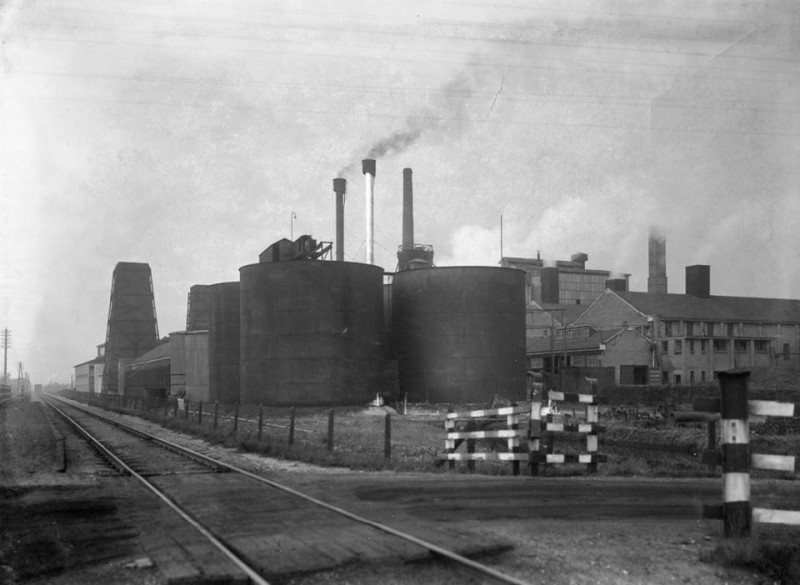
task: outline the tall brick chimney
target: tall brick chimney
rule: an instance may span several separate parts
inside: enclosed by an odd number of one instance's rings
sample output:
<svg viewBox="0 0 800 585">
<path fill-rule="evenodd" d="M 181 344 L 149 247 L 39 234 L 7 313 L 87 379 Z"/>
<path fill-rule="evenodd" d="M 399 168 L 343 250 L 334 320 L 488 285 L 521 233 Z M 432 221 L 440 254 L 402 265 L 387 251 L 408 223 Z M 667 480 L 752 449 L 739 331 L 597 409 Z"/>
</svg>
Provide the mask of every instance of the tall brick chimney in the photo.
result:
<svg viewBox="0 0 800 585">
<path fill-rule="evenodd" d="M 667 293 L 666 256 L 666 238 L 655 227 L 651 227 L 650 232 L 648 249 L 649 257 L 648 293 Z"/>
</svg>

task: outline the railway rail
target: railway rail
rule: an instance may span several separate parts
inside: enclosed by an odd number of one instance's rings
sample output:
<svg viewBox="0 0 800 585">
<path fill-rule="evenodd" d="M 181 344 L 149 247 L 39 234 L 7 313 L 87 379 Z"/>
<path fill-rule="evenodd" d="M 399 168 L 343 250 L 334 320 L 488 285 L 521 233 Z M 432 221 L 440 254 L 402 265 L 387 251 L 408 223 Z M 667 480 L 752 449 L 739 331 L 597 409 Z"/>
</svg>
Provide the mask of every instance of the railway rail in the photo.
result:
<svg viewBox="0 0 800 585">
<path fill-rule="evenodd" d="M 441 545 L 330 504 L 273 480 L 174 443 L 62 398 L 50 395 L 41 397 L 121 474 L 134 478 L 189 524 L 204 541 L 204 562 L 206 567 L 214 566 L 218 572 L 229 572 L 227 577 L 257 584 L 267 584 L 293 573 L 312 572 L 359 560 L 379 562 L 389 557 L 399 557 L 405 560 L 439 559 L 464 576 L 470 576 L 481 582 L 521 585 L 525 583 Z M 218 561 L 211 559 L 208 551 L 215 550 Z"/>
</svg>

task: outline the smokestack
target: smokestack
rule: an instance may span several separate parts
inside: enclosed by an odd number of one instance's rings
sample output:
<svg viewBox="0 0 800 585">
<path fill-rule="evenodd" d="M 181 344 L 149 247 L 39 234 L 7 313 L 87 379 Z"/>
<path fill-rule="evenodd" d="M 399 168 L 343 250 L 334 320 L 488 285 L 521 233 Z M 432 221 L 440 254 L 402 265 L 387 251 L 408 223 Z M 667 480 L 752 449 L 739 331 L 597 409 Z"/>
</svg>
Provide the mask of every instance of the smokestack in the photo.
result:
<svg viewBox="0 0 800 585">
<path fill-rule="evenodd" d="M 649 259 L 648 293 L 667 293 L 666 256 L 666 238 L 654 228 L 651 227 L 648 247 Z"/>
<path fill-rule="evenodd" d="M 376 161 L 373 159 L 364 159 L 362 162 L 362 172 L 365 176 L 366 208 L 366 264 L 374 264 L 374 219 L 373 215 L 374 209 L 374 195 L 373 191 L 376 172 Z"/>
<path fill-rule="evenodd" d="M 335 200 L 336 216 L 336 238 L 335 242 L 336 252 L 336 261 L 344 261 L 344 202 L 346 191 L 346 179 L 342 178 L 333 178 L 333 189 L 336 194 Z"/>
<path fill-rule="evenodd" d="M 414 243 L 414 228 L 413 205 L 413 195 L 412 172 L 412 168 L 403 168 L 403 214 L 402 241 L 403 249 L 408 250 L 413 249 Z"/>
</svg>

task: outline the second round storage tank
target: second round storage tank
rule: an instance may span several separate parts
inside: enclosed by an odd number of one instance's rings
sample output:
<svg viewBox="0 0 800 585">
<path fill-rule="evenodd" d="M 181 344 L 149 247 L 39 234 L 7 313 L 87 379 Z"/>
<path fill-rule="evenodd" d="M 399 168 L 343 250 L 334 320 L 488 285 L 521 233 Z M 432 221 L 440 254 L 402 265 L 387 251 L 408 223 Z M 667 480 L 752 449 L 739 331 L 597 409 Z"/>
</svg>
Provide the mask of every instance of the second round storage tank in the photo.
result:
<svg viewBox="0 0 800 585">
<path fill-rule="evenodd" d="M 400 379 L 400 390 L 410 400 L 437 403 L 488 402 L 497 394 L 513 400 L 525 399 L 526 348 L 525 343 L 525 273 L 519 270 L 489 267 L 441 267 L 403 271 L 395 274 L 392 289 L 392 320 Z"/>
<path fill-rule="evenodd" d="M 241 399 L 243 403 L 286 406 L 363 404 L 373 399 L 380 386 L 384 363 L 381 342 L 383 318 L 382 268 L 364 263 L 309 261 L 271 262 L 243 266 L 240 270 L 241 298 Z"/>
<path fill-rule="evenodd" d="M 240 282 L 227 282 L 206 286 L 209 339 L 208 345 L 209 357 L 209 390 L 210 400 L 222 403 L 234 403 L 240 401 Z"/>
</svg>

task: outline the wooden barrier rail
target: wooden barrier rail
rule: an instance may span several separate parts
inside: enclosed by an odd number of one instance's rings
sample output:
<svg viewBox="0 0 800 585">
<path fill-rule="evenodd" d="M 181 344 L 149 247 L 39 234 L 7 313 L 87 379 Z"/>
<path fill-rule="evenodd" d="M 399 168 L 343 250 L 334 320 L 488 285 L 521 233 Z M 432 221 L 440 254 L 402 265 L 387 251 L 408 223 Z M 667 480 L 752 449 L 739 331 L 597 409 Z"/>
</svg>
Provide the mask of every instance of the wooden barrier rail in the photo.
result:
<svg viewBox="0 0 800 585">
<path fill-rule="evenodd" d="M 783 403 L 768 401 L 748 400 L 749 371 L 731 371 L 718 374 L 721 393 L 721 399 L 697 399 L 694 405 L 695 410 L 721 413 L 722 451 L 708 451 L 703 454 L 703 462 L 710 465 L 721 465 L 723 473 L 723 505 L 704 506 L 703 517 L 723 520 L 725 535 L 731 538 L 750 535 L 752 522 L 789 524 L 800 525 L 800 511 L 781 510 L 762 508 L 751 508 L 750 495 L 750 469 L 761 469 L 794 472 L 798 470 L 798 458 L 793 456 L 752 454 L 749 447 L 749 416 L 770 416 L 795 417 L 800 414 L 800 405 L 792 403 Z"/>
<path fill-rule="evenodd" d="M 549 402 L 567 402 L 585 405 L 585 422 L 571 422 L 567 423 L 555 420 L 557 415 L 547 413 L 542 421 L 540 403 L 532 403 L 540 406 L 532 411 L 529 438 L 529 462 L 531 475 L 538 475 L 540 464 L 555 464 L 574 463 L 587 464 L 589 473 L 596 473 L 598 463 L 606 461 L 608 457 L 598 453 L 598 434 L 606 430 L 599 422 L 599 406 L 601 399 L 596 392 L 597 381 L 587 377 L 590 393 L 570 393 L 551 391 L 546 394 Z M 574 454 L 554 453 L 554 432 L 574 432 L 585 434 L 586 453 Z"/>
<path fill-rule="evenodd" d="M 521 461 L 529 461 L 529 455 L 521 451 L 520 439 L 527 436 L 529 432 L 519 428 L 519 418 L 521 414 L 532 412 L 532 406 L 516 406 L 447 413 L 445 417 L 445 429 L 447 434 L 445 442 L 445 452 L 440 454 L 440 458 L 449 462 L 449 469 L 454 470 L 456 461 L 467 461 L 469 471 L 474 470 L 474 461 L 479 460 L 490 460 L 511 461 L 513 475 L 519 475 Z M 493 440 L 506 439 L 507 452 L 475 452 L 476 440 Z M 480 429 L 479 424 L 485 427 L 489 425 L 506 424 L 506 429 Z M 456 453 L 456 449 L 466 441 L 467 453 Z M 457 428 L 460 423 L 462 428 Z"/>
</svg>

